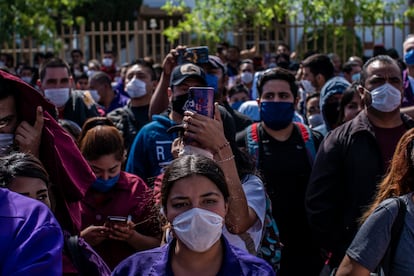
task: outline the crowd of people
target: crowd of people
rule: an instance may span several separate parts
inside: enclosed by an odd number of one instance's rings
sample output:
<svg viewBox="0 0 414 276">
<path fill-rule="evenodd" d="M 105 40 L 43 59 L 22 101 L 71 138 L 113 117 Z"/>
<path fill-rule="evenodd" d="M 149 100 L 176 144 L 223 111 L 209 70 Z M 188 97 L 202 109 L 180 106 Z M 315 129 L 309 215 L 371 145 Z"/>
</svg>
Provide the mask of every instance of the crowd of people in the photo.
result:
<svg viewBox="0 0 414 276">
<path fill-rule="evenodd" d="M 84 61 L 82 50 L 74 49 L 68 61 L 52 56 L 37 55 L 37 68 L 3 62 L 0 68 L 0 218 L 7 227 L 0 236 L 0 275 L 24 275 L 28 273 L 51 275 L 330 275 L 369 275 L 382 268 L 392 275 L 408 275 L 414 272 L 414 263 L 411 258 L 414 228 L 411 218 L 414 208 L 414 149 L 414 36 L 409 35 L 403 45 L 403 58 L 385 49 L 374 51 L 372 58 L 352 56 L 342 63 L 338 54 L 310 51 L 299 59 L 284 42 L 276 45 L 274 54 L 263 57 L 252 51 L 242 51 L 235 45 L 221 44 L 204 59 L 183 60 L 182 54 L 188 50 L 186 46 L 176 46 L 159 65 L 146 56 L 118 67 L 115 53 L 106 50 L 101 60 Z M 206 116 L 198 113 L 189 103 L 189 90 L 193 87 L 211 87 L 214 91 L 213 116 Z M 268 210 L 277 225 L 281 253 L 270 261 L 263 256 L 263 239 L 267 238 Z M 397 239 L 394 229 L 402 207 L 405 212 Z"/>
</svg>

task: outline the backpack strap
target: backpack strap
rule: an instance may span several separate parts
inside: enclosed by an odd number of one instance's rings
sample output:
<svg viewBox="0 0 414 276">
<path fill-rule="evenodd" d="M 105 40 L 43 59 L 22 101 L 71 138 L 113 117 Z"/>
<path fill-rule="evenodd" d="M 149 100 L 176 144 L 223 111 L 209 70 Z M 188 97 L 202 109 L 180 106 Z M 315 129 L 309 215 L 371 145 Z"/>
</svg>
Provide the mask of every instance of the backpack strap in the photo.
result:
<svg viewBox="0 0 414 276">
<path fill-rule="evenodd" d="M 403 199 L 399 197 L 394 198 L 397 202 L 398 208 L 398 212 L 396 217 L 392 225 L 391 230 L 391 236 L 390 243 L 385 254 L 384 255 L 379 267 L 377 269 L 378 273 L 382 267 L 384 275 L 389 275 L 391 268 L 393 262 L 395 257 L 395 254 L 400 238 L 404 224 L 406 211 L 406 205 Z"/>
<path fill-rule="evenodd" d="M 310 128 L 306 125 L 298 122 L 294 122 L 294 123 L 298 128 L 302 136 L 305 146 L 310 164 L 312 167 L 315 159 L 316 153 L 315 145 L 312 132 Z"/>
<path fill-rule="evenodd" d="M 259 162 L 259 136 L 258 127 L 259 123 L 253 123 L 246 128 L 246 145 L 249 155 L 255 158 L 254 159 L 256 164 L 257 169 L 258 168 Z"/>
</svg>

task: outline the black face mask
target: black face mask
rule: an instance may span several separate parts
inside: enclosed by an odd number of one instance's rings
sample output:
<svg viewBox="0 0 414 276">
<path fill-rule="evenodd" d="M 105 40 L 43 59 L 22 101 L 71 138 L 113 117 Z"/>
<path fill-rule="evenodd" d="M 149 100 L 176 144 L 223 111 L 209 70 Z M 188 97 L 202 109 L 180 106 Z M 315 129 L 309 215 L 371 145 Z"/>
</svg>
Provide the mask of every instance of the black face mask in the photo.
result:
<svg viewBox="0 0 414 276">
<path fill-rule="evenodd" d="M 188 99 L 188 94 L 182 94 L 184 95 L 176 96 L 174 97 L 172 101 L 172 110 L 176 112 L 182 116 L 184 115 L 184 107 Z"/>
<path fill-rule="evenodd" d="M 290 63 L 285 61 L 281 62 L 279 62 L 278 61 L 277 66 L 282 68 L 285 69 L 289 69 L 289 67 Z"/>
<path fill-rule="evenodd" d="M 332 130 L 336 125 L 338 120 L 339 112 L 339 108 L 340 104 L 339 102 L 336 102 L 332 103 L 328 103 L 323 106 L 323 114 L 324 120 L 326 124 L 328 130 Z"/>
</svg>

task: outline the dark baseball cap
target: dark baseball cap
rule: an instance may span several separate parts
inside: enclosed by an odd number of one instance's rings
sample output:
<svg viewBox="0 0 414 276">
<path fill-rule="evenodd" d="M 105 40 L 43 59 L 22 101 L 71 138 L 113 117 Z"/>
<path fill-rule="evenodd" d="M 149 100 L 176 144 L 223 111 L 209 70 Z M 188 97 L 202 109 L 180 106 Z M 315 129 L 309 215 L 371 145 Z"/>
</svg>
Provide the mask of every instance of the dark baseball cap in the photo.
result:
<svg viewBox="0 0 414 276">
<path fill-rule="evenodd" d="M 209 64 L 214 68 L 221 69 L 225 75 L 227 72 L 226 67 L 218 56 L 213 55 L 209 55 L 209 59 L 208 64 Z"/>
<path fill-rule="evenodd" d="M 206 78 L 204 70 L 200 67 L 192 63 L 185 63 L 174 68 L 173 73 L 172 71 L 170 82 L 170 86 L 175 86 L 180 84 L 186 79 L 191 77 L 200 79 L 203 83 L 203 85 L 207 85 Z"/>
</svg>

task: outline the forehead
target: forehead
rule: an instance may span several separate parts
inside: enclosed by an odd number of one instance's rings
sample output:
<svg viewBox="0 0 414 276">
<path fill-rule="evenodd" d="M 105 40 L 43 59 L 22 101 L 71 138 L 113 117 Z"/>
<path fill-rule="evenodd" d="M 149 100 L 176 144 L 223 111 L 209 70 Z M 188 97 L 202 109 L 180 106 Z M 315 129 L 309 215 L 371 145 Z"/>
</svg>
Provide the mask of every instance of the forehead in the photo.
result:
<svg viewBox="0 0 414 276">
<path fill-rule="evenodd" d="M 76 81 L 79 83 L 88 83 L 88 78 L 81 78 Z"/>
<path fill-rule="evenodd" d="M 377 60 L 368 65 L 367 70 L 366 68 L 367 79 L 373 77 L 395 77 L 402 78 L 400 68 L 395 64 L 391 63 L 387 63 Z"/>
<path fill-rule="evenodd" d="M 283 92 L 288 92 L 293 95 L 290 86 L 288 82 L 284 80 L 278 80 L 272 79 L 268 81 L 263 85 L 263 94 L 269 92 L 276 92 L 274 93 Z"/>
<path fill-rule="evenodd" d="M 115 154 L 107 154 L 109 155 L 104 155 L 95 160 L 88 160 L 88 163 L 92 166 L 101 169 L 109 169 L 119 164 L 120 160 L 118 160 L 115 158 Z"/>
<path fill-rule="evenodd" d="M 312 75 L 312 73 L 310 67 L 303 67 L 303 73 L 305 74 Z"/>
<path fill-rule="evenodd" d="M 134 65 L 127 70 L 127 75 L 139 73 L 144 73 L 148 75 L 150 74 L 149 71 L 149 69 L 141 65 Z"/>
<path fill-rule="evenodd" d="M 240 70 L 247 69 L 253 69 L 253 64 L 249 63 L 243 63 L 244 64 L 241 64 L 240 68 L 242 69 Z"/>
<path fill-rule="evenodd" d="M 409 37 L 405 42 L 404 41 L 403 48 L 404 52 L 406 52 L 412 49 L 414 49 L 414 36 Z"/>
<path fill-rule="evenodd" d="M 39 178 L 32 177 L 16 176 L 12 181 L 10 187 L 13 191 L 20 193 L 31 193 L 36 194 L 37 191 L 48 189 L 46 184 L 43 180 Z"/>
<path fill-rule="evenodd" d="M 56 79 L 69 78 L 69 73 L 66 67 L 49 67 L 45 69 L 45 74 L 44 79 Z"/>
<path fill-rule="evenodd" d="M 221 194 L 220 190 L 218 188 L 211 180 L 204 176 L 198 175 L 187 176 L 176 181 L 171 188 L 170 194 L 168 198 L 170 199 L 176 197 L 198 197 L 207 193 L 213 192 Z"/>
<path fill-rule="evenodd" d="M 308 99 L 307 105 L 311 105 L 309 106 L 315 105 L 319 105 L 319 97 L 315 97 L 311 98 L 309 101 Z"/>
</svg>

